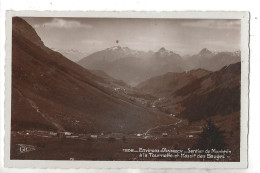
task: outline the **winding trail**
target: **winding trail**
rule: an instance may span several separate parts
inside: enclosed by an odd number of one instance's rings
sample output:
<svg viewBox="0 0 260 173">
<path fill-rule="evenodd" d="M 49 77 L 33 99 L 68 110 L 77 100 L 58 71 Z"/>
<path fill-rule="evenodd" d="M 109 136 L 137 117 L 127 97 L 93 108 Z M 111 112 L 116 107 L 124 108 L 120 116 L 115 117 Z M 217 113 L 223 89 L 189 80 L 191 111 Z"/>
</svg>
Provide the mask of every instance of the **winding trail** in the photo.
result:
<svg viewBox="0 0 260 173">
<path fill-rule="evenodd" d="M 144 135 L 148 135 L 146 134 L 150 132 L 148 131 L 154 130 L 161 127 L 165 127 L 169 126 L 176 125 L 182 122 L 182 121 L 180 118 L 178 122 L 166 125 L 159 125 L 155 127 L 148 129 L 144 134 Z"/>
<path fill-rule="evenodd" d="M 20 96 L 22 96 L 30 105 L 34 110 L 37 110 L 35 111 L 41 115 L 41 117 L 42 117 L 47 121 L 54 125 L 59 131 L 65 131 L 65 129 L 60 125 L 55 122 L 51 117 L 47 116 L 42 112 L 41 112 L 39 108 L 34 101 L 23 95 L 21 91 L 18 88 L 14 87 L 16 89 Z"/>
</svg>

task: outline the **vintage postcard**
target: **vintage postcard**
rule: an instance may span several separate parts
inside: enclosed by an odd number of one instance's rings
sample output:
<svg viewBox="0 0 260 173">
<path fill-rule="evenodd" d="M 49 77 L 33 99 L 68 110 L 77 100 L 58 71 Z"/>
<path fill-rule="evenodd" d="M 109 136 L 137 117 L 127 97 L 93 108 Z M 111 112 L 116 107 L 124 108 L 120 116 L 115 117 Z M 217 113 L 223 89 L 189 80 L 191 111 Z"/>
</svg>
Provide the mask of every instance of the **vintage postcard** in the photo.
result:
<svg viewBox="0 0 260 173">
<path fill-rule="evenodd" d="M 248 102 L 249 45 L 249 14 L 245 12 L 48 12 L 26 11 L 8 11 L 6 19 L 6 61 L 5 140 L 5 167 L 48 168 L 247 168 Z"/>
</svg>

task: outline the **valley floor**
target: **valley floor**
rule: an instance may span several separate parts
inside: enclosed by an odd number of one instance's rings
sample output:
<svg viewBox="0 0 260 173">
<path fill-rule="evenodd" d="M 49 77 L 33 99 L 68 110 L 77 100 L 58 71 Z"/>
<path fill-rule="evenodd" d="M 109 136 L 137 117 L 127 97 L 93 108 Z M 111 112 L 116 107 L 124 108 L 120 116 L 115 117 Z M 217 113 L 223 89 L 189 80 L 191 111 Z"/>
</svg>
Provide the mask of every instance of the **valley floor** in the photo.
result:
<svg viewBox="0 0 260 173">
<path fill-rule="evenodd" d="M 60 136 L 55 132 L 47 131 L 12 131 L 11 152 L 11 159 L 26 160 L 89 160 L 110 161 L 114 160 L 121 161 L 158 161 L 162 160 L 167 161 L 239 161 L 239 137 L 233 134 L 233 137 L 226 135 L 226 141 L 232 152 L 228 157 L 219 160 L 215 159 L 189 158 L 183 156 L 181 157 L 165 157 L 152 154 L 159 154 L 157 153 L 148 154 L 152 152 L 144 153 L 142 149 L 156 149 L 160 150 L 164 148 L 167 149 L 177 150 L 198 149 L 194 147 L 198 139 L 198 135 L 202 130 L 201 122 L 189 124 L 186 120 L 176 119 L 176 123 L 172 124 L 159 126 L 149 129 L 144 133 L 136 134 L 124 134 L 120 133 L 102 134 L 72 134 Z M 222 122 L 223 117 L 213 117 L 217 121 Z"/>
</svg>

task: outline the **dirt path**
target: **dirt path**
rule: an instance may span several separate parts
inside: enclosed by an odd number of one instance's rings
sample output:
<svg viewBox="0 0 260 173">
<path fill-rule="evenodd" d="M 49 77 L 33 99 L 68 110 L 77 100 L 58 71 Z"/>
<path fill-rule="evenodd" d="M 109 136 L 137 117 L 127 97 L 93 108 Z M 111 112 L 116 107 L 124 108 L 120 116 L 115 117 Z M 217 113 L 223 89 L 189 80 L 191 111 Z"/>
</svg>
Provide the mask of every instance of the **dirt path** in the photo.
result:
<svg viewBox="0 0 260 173">
<path fill-rule="evenodd" d="M 56 123 L 55 122 L 53 119 L 48 116 L 47 116 L 42 112 L 41 112 L 39 108 L 34 101 L 23 95 L 21 91 L 18 88 L 14 87 L 18 92 L 20 96 L 22 96 L 30 105 L 34 110 L 37 110 L 35 111 L 41 115 L 41 117 L 42 117 L 47 121 L 54 125 L 59 131 L 65 131 L 63 127 L 60 125 Z"/>
<path fill-rule="evenodd" d="M 159 125 L 155 127 L 148 129 L 144 134 L 144 135 L 148 135 L 146 134 L 150 132 L 149 131 L 162 127 L 168 127 L 166 126 L 176 125 L 182 122 L 182 121 L 180 118 L 178 122 L 166 125 Z"/>
</svg>

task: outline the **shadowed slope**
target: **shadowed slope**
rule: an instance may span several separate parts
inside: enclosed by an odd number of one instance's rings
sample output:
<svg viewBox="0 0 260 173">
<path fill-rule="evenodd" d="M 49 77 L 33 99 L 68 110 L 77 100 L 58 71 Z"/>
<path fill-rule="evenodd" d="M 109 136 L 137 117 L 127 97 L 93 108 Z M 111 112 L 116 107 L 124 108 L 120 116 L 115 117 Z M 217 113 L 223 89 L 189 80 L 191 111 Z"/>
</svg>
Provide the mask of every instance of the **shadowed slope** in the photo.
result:
<svg viewBox="0 0 260 173">
<path fill-rule="evenodd" d="M 99 79 L 87 70 L 67 59 L 59 53 L 55 52 L 44 46 L 41 40 L 33 28 L 22 19 L 15 17 L 13 21 L 12 46 L 12 130 L 37 129 L 35 130 L 46 129 L 54 129 L 59 131 L 88 132 L 96 133 L 103 132 L 135 132 L 144 131 L 149 128 L 161 124 L 167 124 L 174 120 L 158 113 L 156 114 L 144 108 L 116 98 L 101 86 L 94 81 Z"/>
</svg>

